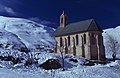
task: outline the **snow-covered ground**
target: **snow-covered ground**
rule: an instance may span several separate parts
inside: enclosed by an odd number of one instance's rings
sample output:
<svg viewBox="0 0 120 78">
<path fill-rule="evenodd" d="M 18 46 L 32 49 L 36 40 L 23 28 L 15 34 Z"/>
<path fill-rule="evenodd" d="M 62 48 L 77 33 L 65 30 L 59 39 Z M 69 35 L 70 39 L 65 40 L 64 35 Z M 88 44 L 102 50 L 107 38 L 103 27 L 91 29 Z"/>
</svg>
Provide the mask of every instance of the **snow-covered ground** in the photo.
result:
<svg viewBox="0 0 120 78">
<path fill-rule="evenodd" d="M 97 64 L 93 66 L 84 66 L 83 64 L 87 62 L 84 58 L 78 57 L 76 57 L 72 55 L 66 54 L 68 55 L 64 55 L 65 58 L 66 56 L 64 63 L 65 61 L 65 71 L 62 71 L 62 68 L 53 70 L 46 70 L 42 68 L 41 68 L 34 64 L 30 66 L 24 66 L 24 64 L 22 63 L 14 64 L 10 61 L 0 61 L 0 78 L 119 78 L 120 76 L 120 60 L 117 60 L 114 62 L 109 63 L 104 65 L 98 64 Z M 47 60 L 53 58 L 58 59 L 61 64 L 62 64 L 61 54 L 49 53 L 43 52 L 39 54 L 34 57 L 38 58 L 38 64 L 42 64 L 43 63 Z M 12 55 L 16 57 L 21 56 L 25 58 L 29 57 L 26 54 L 18 52 L 13 50 L 14 51 L 5 50 L 1 49 L 0 52 L 1 50 L 0 54 L 5 56 L 10 55 Z M 79 60 L 77 61 L 79 62 L 76 62 L 70 61 L 71 58 Z M 6 55 L 2 54 L 5 53 Z"/>
<path fill-rule="evenodd" d="M 116 61 L 116 62 L 104 66 L 100 65 L 92 66 L 93 67 L 89 67 L 85 66 L 87 67 L 81 66 L 73 67 L 73 68 L 63 71 L 61 69 L 57 70 L 46 70 L 39 68 L 33 68 L 25 69 L 27 68 L 22 69 L 18 68 L 19 69 L 12 69 L 0 68 L 0 77 L 3 78 L 119 78 L 120 76 L 120 61 Z"/>
<path fill-rule="evenodd" d="M 96 64 L 95 66 L 87 66 L 79 65 L 82 63 L 86 61 L 83 61 L 85 59 L 79 58 L 81 61 L 79 61 L 80 64 L 77 63 L 77 64 L 71 62 L 67 59 L 65 59 L 65 63 L 69 63 L 68 65 L 69 65 L 68 67 L 67 64 L 65 64 L 65 71 L 62 71 L 61 67 L 60 69 L 52 70 L 44 70 L 43 68 L 37 67 L 35 65 L 28 67 L 23 66 L 23 64 L 17 64 L 13 65 L 13 64 L 9 62 L 5 63 L 2 62 L 0 66 L 1 67 L 0 70 L 0 77 L 3 78 L 119 78 L 120 76 L 120 60 L 117 60 L 114 62 L 109 63 L 105 65 Z M 43 61 L 48 59 L 50 58 L 54 58 L 54 57 L 59 59 L 60 61 L 60 55 L 58 54 L 54 54 L 46 53 L 46 55 L 44 56 L 45 53 L 41 53 L 39 57 L 39 59 Z M 68 68 L 70 65 L 72 66 L 69 68 Z M 81 62 L 82 60 L 83 62 Z"/>
</svg>

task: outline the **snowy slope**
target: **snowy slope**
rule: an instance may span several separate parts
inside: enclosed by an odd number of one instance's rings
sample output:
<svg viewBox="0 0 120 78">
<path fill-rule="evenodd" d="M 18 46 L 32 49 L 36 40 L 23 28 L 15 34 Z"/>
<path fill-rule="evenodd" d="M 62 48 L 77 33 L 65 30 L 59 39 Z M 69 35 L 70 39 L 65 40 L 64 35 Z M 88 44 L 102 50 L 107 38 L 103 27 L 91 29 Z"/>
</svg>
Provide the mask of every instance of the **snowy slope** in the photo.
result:
<svg viewBox="0 0 120 78">
<path fill-rule="evenodd" d="M 116 44 L 120 44 L 120 26 L 115 27 L 117 28 L 109 28 L 104 30 L 103 35 L 104 43 L 106 55 L 107 57 L 112 58 L 112 55 L 111 57 L 112 53 L 109 48 L 107 44 L 109 44 L 108 41 L 108 35 L 109 35 L 115 39 L 116 39 L 118 43 Z M 117 57 L 120 58 L 120 47 L 119 50 L 117 52 Z"/>
<path fill-rule="evenodd" d="M 12 33 L 8 32 L 5 30 L 0 29 L 0 44 L 3 44 L 5 47 L 6 43 L 6 42 L 12 45 L 10 46 L 12 47 L 16 47 L 14 46 L 18 47 L 20 44 L 21 47 L 25 47 L 25 44 L 21 42 L 22 41 L 18 38 L 17 37 L 17 36 Z M 17 45 L 14 45 L 15 44 Z M 8 46 L 8 48 L 9 48 L 9 47 Z"/>
<path fill-rule="evenodd" d="M 43 25 L 41 24 L 36 23 L 32 21 L 20 18 L 11 18 L 0 16 L 0 30 L 2 30 L 6 33 L 10 33 L 12 34 L 11 36 L 7 35 L 8 38 L 5 38 L 8 40 L 5 40 L 11 42 L 11 40 L 13 40 L 12 42 L 17 42 L 17 44 L 23 44 L 27 47 L 30 48 L 34 46 L 35 45 L 39 45 L 37 44 L 42 45 L 47 45 L 45 46 L 50 45 L 51 47 L 54 43 L 54 36 L 53 38 L 54 29 Z M 0 35 L 1 38 L 3 35 Z M 14 38 L 15 36 L 16 38 L 16 39 Z M 3 32 L 2 33 L 5 35 Z M 12 36 L 13 34 L 13 38 Z M 8 39 L 9 38 L 11 39 Z"/>
</svg>

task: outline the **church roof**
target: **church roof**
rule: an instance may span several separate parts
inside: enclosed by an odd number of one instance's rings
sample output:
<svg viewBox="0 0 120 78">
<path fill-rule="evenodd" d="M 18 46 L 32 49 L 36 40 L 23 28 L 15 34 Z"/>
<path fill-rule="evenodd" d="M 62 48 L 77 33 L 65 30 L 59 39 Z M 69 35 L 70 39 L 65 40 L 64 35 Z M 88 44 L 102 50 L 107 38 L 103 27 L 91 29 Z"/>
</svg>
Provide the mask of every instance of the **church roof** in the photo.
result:
<svg viewBox="0 0 120 78">
<path fill-rule="evenodd" d="M 86 20 L 74 23 L 69 24 L 64 27 L 60 27 L 60 26 L 56 29 L 55 34 L 55 36 L 60 36 L 67 35 L 71 34 L 84 32 L 89 31 L 101 31 L 102 33 L 102 30 L 99 25 L 98 25 L 94 19 L 88 19 L 90 20 Z"/>
</svg>

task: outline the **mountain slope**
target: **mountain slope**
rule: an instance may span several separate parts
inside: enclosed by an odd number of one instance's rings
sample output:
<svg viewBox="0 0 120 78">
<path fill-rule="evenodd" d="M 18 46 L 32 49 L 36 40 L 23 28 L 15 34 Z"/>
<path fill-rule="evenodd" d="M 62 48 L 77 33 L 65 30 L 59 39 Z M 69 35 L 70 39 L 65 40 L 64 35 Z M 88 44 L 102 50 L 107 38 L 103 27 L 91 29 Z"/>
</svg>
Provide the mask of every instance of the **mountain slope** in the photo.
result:
<svg viewBox="0 0 120 78">
<path fill-rule="evenodd" d="M 112 55 L 111 57 L 112 53 L 109 48 L 108 43 L 109 45 L 108 41 L 109 39 L 108 35 L 109 35 L 116 40 L 117 40 L 118 44 L 117 42 L 116 44 L 120 45 L 120 26 L 115 27 L 117 28 L 113 28 L 105 29 L 103 33 L 104 44 L 105 48 L 106 56 L 110 58 L 112 58 Z M 117 53 L 117 57 L 119 57 L 120 55 L 120 48 L 119 46 Z"/>
<path fill-rule="evenodd" d="M 6 36 L 9 37 L 7 38 L 6 43 L 9 42 L 17 42 L 17 44 L 24 45 L 29 48 L 32 48 L 36 45 L 44 45 L 49 46 L 47 45 L 51 46 L 53 45 L 55 41 L 54 42 L 53 32 L 54 34 L 54 29 L 43 25 L 41 24 L 36 23 L 32 21 L 20 18 L 11 18 L 0 16 L 0 30 L 2 30 L 7 33 L 11 33 L 12 35 L 12 36 L 16 37 L 16 40 L 15 40 L 11 37 L 11 41 L 10 39 L 8 39 L 10 36 Z M 0 35 L 1 38 L 3 35 Z"/>
</svg>

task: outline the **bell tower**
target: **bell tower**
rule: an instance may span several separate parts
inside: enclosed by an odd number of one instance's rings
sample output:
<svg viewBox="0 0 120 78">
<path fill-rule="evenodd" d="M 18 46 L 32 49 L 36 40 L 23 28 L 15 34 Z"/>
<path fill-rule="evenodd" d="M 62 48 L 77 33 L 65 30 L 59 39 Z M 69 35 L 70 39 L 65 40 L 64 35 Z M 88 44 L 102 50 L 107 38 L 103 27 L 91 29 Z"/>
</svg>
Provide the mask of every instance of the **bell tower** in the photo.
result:
<svg viewBox="0 0 120 78">
<path fill-rule="evenodd" d="M 60 17 L 60 27 L 65 27 L 67 24 L 67 17 L 64 11 L 63 12 Z"/>
</svg>

